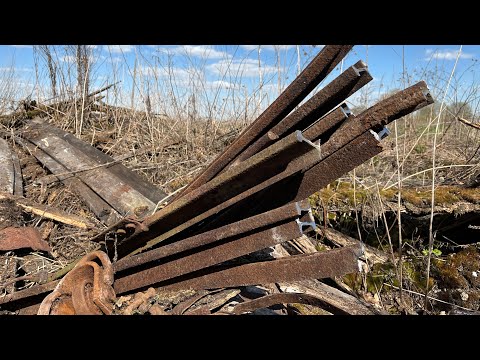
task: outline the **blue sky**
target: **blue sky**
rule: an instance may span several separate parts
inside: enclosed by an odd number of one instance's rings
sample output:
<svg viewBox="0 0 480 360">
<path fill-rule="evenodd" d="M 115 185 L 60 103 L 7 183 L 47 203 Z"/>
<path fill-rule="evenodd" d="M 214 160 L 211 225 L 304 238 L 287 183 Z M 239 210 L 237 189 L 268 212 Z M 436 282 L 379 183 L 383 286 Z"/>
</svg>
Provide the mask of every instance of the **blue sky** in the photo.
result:
<svg viewBox="0 0 480 360">
<path fill-rule="evenodd" d="M 203 114 L 208 110 L 218 112 L 228 104 L 237 103 L 230 110 L 237 113 L 242 106 L 254 112 L 262 109 L 270 102 L 293 80 L 296 75 L 321 49 L 323 45 L 261 45 L 157 45 L 93 45 L 92 49 L 92 90 L 121 79 L 121 82 L 114 94 L 109 94 L 107 101 L 128 106 L 132 104 L 132 89 L 134 85 L 134 106 L 140 106 L 148 93 L 159 112 L 169 112 L 171 106 L 177 107 L 177 111 L 195 107 L 196 111 Z M 385 92 L 404 87 L 404 79 L 407 86 L 421 80 L 426 80 L 436 97 L 442 94 L 461 45 L 356 45 L 343 62 L 320 86 L 324 85 L 349 66 L 360 60 L 367 62 L 374 80 L 364 89 L 349 100 L 352 106 L 365 101 L 369 106 Z M 16 97 L 30 95 L 34 98 L 47 99 L 51 96 L 45 63 L 32 46 L 22 46 L 0 45 L 0 92 L 7 77 L 16 85 Z M 464 45 L 452 83 L 455 92 L 448 95 L 451 100 L 470 99 L 472 90 L 478 86 L 478 59 L 480 55 L 480 46 Z M 63 75 L 59 81 L 65 89 L 73 89 L 75 81 L 74 52 L 62 46 L 56 46 L 52 48 L 54 60 Z M 170 102 L 175 98 L 175 105 Z M 133 79 L 135 73 L 135 85 Z"/>
</svg>

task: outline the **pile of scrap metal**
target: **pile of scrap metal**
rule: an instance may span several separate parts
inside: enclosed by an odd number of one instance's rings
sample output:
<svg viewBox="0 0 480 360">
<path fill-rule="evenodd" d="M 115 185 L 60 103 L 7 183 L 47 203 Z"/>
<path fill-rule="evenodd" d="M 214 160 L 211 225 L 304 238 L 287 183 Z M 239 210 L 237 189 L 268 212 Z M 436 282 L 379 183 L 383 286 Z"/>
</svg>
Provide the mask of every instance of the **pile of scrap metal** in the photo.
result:
<svg viewBox="0 0 480 360">
<path fill-rule="evenodd" d="M 344 101 L 372 79 L 364 62 L 358 61 L 300 105 L 307 96 L 342 61 L 353 45 L 331 45 L 324 48 L 272 104 L 186 188 L 170 200 L 160 191 L 133 174 L 116 160 L 85 144 L 72 135 L 36 119 L 28 123 L 16 139 L 61 181 L 72 186 L 108 228 L 90 240 L 100 243 L 103 250 L 88 255 L 66 270 L 63 279 L 49 281 L 1 298 L 0 304 L 3 308 L 41 314 L 112 314 L 116 297 L 155 288 L 159 291 L 192 291 L 197 294 L 178 304 L 170 313 L 182 314 L 209 291 L 274 284 L 284 284 L 274 293 L 249 300 L 244 296 L 228 313 L 234 314 L 245 313 L 283 303 L 333 304 L 318 292 L 306 290 L 305 282 L 359 272 L 359 261 L 365 248 L 360 244 L 319 252 L 314 249 L 291 256 L 287 253 L 277 257 L 259 258 L 251 255 L 301 237 L 316 228 L 308 200 L 309 196 L 382 151 L 381 139 L 389 134 L 384 125 L 434 102 L 426 84 L 422 81 L 379 102 L 358 115 L 353 114 Z M 316 287 L 328 286 L 331 297 L 341 298 L 340 291 L 317 281 Z M 373 313 L 367 309 L 354 311 L 355 306 L 350 303 L 351 313 Z M 214 306 L 202 310 L 190 313 L 213 313 Z M 241 295 L 235 290 L 228 299 Z M 350 313 L 345 308 L 339 313 Z"/>
</svg>

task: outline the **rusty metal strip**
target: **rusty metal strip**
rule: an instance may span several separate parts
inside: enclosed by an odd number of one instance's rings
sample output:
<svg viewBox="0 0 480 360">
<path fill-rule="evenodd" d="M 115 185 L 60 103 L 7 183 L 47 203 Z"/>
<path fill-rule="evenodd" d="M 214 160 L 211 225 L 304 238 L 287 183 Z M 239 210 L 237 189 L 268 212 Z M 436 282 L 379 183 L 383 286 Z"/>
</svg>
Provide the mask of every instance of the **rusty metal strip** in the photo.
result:
<svg viewBox="0 0 480 360">
<path fill-rule="evenodd" d="M 343 104 L 319 120 L 303 131 L 304 136 L 308 139 L 312 141 L 323 143 L 325 142 L 325 137 L 324 135 L 338 127 L 342 122 L 348 118 L 354 118 L 355 116 L 350 110 L 346 104 Z"/>
<path fill-rule="evenodd" d="M 177 197 L 177 199 L 185 195 L 211 180 L 219 173 L 251 144 L 287 115 L 324 79 L 347 54 L 352 49 L 353 45 L 327 45 L 320 52 L 298 76 L 262 114 L 248 127 L 243 132 L 240 136 L 195 179 Z"/>
<path fill-rule="evenodd" d="M 268 228 L 280 222 L 294 219 L 301 215 L 302 211 L 307 211 L 310 207 L 308 201 L 301 201 L 297 203 L 291 203 L 281 207 L 256 216 L 244 219 L 238 222 L 226 225 L 219 228 L 168 244 L 155 249 L 121 259 L 114 264 L 115 273 L 126 269 L 141 265 L 192 249 L 228 239 L 228 238 L 237 237 L 255 230 Z"/>
<path fill-rule="evenodd" d="M 111 163 L 108 167 L 108 171 L 123 180 L 128 185 L 134 188 L 144 196 L 152 201 L 152 202 L 157 203 L 167 196 L 163 191 L 147 181 L 140 175 L 132 171 L 122 164 L 117 162 L 115 164 L 115 159 L 76 137 L 72 134 L 47 123 L 42 120 L 37 118 L 30 121 L 27 126 L 33 129 L 40 129 L 61 138 L 99 164 L 104 164 Z"/>
<path fill-rule="evenodd" d="M 281 138 L 293 130 L 303 130 L 309 126 L 318 119 L 325 115 L 337 105 L 353 94 L 373 79 L 368 72 L 366 64 L 361 60 L 350 67 L 318 92 L 309 100 L 274 126 L 269 132 L 260 138 L 239 155 L 235 162 L 238 163 L 247 159 L 254 154 L 273 143 L 276 139 Z M 305 136 L 310 139 L 306 134 Z"/>
<path fill-rule="evenodd" d="M 116 279 L 114 288 L 116 292 L 121 293 L 141 288 L 199 270 L 260 250 L 298 237 L 303 234 L 303 228 L 307 226 L 315 226 L 313 218 L 310 212 L 300 219 L 292 220 L 283 223 L 273 224 L 267 229 L 227 242 L 224 242 L 214 247 L 199 251 L 165 263 L 122 277 Z"/>
<path fill-rule="evenodd" d="M 322 156 L 326 157 L 356 138 L 369 129 L 378 130 L 378 128 L 382 128 L 389 123 L 408 114 L 434 102 L 434 101 L 425 82 L 421 81 L 377 103 L 360 114 L 354 120 L 345 122 L 339 131 L 335 132 L 330 138 L 322 147 Z"/>
<path fill-rule="evenodd" d="M 184 227 L 193 218 L 203 217 L 211 209 L 224 204 L 230 199 L 263 182 L 276 174 L 281 173 L 295 159 L 306 153 L 311 153 L 310 149 L 314 149 L 313 156 L 319 157 L 319 151 L 318 147 L 303 137 L 301 131 L 297 131 L 272 145 L 249 159 L 242 164 L 221 174 L 202 186 L 175 201 L 143 221 L 144 225 L 149 228 L 148 232 L 142 233 L 142 236 L 130 237 L 119 243 L 117 248 L 120 258 L 128 253 L 132 255 L 159 243 L 173 234 L 177 233 L 176 227 Z"/>
<path fill-rule="evenodd" d="M 156 204 L 149 199 L 145 197 L 133 187 L 128 184 L 122 179 L 110 172 L 108 168 L 97 168 L 91 171 L 81 172 L 74 175 L 79 178 L 105 200 L 110 205 L 117 211 L 123 215 L 139 214 L 150 212 L 155 208 Z M 23 131 L 22 136 L 32 142 L 39 147 L 51 157 L 64 166 L 70 171 L 76 171 L 98 165 L 98 162 L 92 159 L 77 148 L 70 145 L 62 138 L 41 128 L 32 127 L 28 127 Z"/>
<path fill-rule="evenodd" d="M 172 309 L 171 314 L 172 315 L 181 315 L 186 311 L 194 304 L 201 299 L 214 292 L 206 291 L 204 291 L 199 294 L 195 295 L 192 297 L 178 304 Z"/>
<path fill-rule="evenodd" d="M 208 302 L 204 304 L 199 304 L 185 311 L 184 315 L 210 315 L 214 309 L 218 308 L 224 305 L 239 294 L 240 294 L 241 290 L 239 289 L 226 289 L 214 294 L 209 296 L 210 298 Z"/>
<path fill-rule="evenodd" d="M 56 287 L 60 280 L 52 281 L 47 283 L 34 286 L 30 288 L 18 291 L 4 296 L 0 296 L 0 305 L 2 309 L 15 309 L 22 308 L 24 303 L 29 303 L 32 298 L 36 298 L 40 296 L 45 295 L 52 291 Z M 43 300 L 41 298 L 39 301 L 34 303 L 39 303 Z"/>
<path fill-rule="evenodd" d="M 241 201 L 248 199 L 254 199 L 254 203 L 262 200 L 254 195 L 267 188 L 301 171 L 306 171 L 321 161 L 329 161 L 328 157 L 371 128 L 382 126 L 406 114 L 429 104 L 433 101 L 426 84 L 422 81 L 382 101 L 389 106 L 382 110 L 375 106 L 368 109 L 354 119 L 348 119 L 341 128 L 341 136 L 337 135 L 338 131 L 331 136 L 327 143 L 321 146 L 319 154 L 317 147 L 290 161 L 283 171 L 237 195 L 232 194 L 227 188 L 230 198 L 226 199 L 221 203 L 207 210 L 192 212 L 198 215 L 174 227 L 164 221 L 164 226 L 161 230 L 157 227 L 156 231 L 150 231 L 141 235 L 152 239 L 144 247 L 138 248 L 129 254 L 135 254 L 145 250 L 158 243 L 221 211 Z M 233 168 L 215 178 L 212 182 L 236 170 L 240 170 L 264 151 L 243 162 L 245 164 Z M 264 150 L 265 151 L 286 140 L 289 136 L 281 140 Z M 146 219 L 151 223 L 157 221 L 158 217 L 154 216 Z M 159 212 L 157 216 L 163 216 L 167 207 Z M 174 203 L 180 203 L 186 199 L 181 198 Z M 195 193 L 203 191 L 202 189 L 197 189 Z"/>
<path fill-rule="evenodd" d="M 318 191 L 336 179 L 352 170 L 376 155 L 380 154 L 383 150 L 381 143 L 368 131 L 363 134 L 330 156 L 328 161 L 322 161 L 304 173 L 299 185 L 295 185 L 296 193 L 295 199 L 303 199 Z"/>
<path fill-rule="evenodd" d="M 40 233 L 37 228 L 29 227 L 8 227 L 0 230 L 0 251 L 8 251 L 17 249 L 28 248 L 35 250 L 39 250 L 44 251 L 50 253 L 51 251 L 49 244 L 43 239 Z"/>
<path fill-rule="evenodd" d="M 69 187 L 73 191 L 83 198 L 91 211 L 105 224 L 109 226 L 113 225 L 117 221 L 121 219 L 121 216 L 106 202 L 96 193 L 91 189 L 77 177 L 63 178 L 65 177 L 59 177 L 63 184 Z M 61 174 L 67 172 L 68 169 L 52 158 L 42 150 L 29 141 L 15 136 L 15 141 L 26 149 L 53 173 Z"/>
<path fill-rule="evenodd" d="M 362 247 L 344 247 L 346 248 L 337 249 L 311 254 L 303 254 L 269 261 L 250 263 L 242 265 L 234 266 L 221 270 L 212 269 L 213 272 L 163 286 L 159 284 L 165 290 L 173 290 L 188 289 L 199 290 L 254 285 L 281 282 L 296 281 L 310 279 L 328 278 L 358 272 L 358 259 L 363 253 Z"/>
<path fill-rule="evenodd" d="M 255 299 L 235 305 L 231 312 L 235 315 L 251 312 L 258 309 L 265 308 L 275 305 L 280 304 L 296 303 L 305 304 L 322 307 L 326 304 L 322 300 L 314 296 L 308 294 L 300 293 L 278 293 L 276 294 L 271 294 Z"/>
<path fill-rule="evenodd" d="M 355 117 L 351 116 L 344 121 L 339 129 L 333 134 L 325 144 L 321 145 L 321 160 L 307 159 L 308 153 L 291 163 L 284 173 L 269 180 L 253 189 L 249 189 L 249 194 L 242 197 L 243 202 L 238 204 L 231 208 L 230 213 L 243 213 L 240 208 L 247 209 L 249 216 L 257 212 L 264 212 L 273 207 L 278 207 L 288 202 L 303 199 L 335 179 L 342 174 L 351 170 L 366 160 L 382 151 L 381 147 L 370 133 L 371 128 L 378 130 L 388 123 L 429 104 L 433 101 L 426 84 L 422 81 L 381 101 L 382 106 L 375 105 Z M 301 175 L 295 165 L 303 161 L 303 166 Z M 308 172 L 314 166 L 318 166 L 315 171 Z M 256 204 L 256 207 L 248 206 L 247 201 L 251 204 Z M 354 140 L 360 136 L 362 140 Z M 299 191 L 299 183 L 303 183 Z M 227 220 L 234 222 L 236 218 Z M 244 200 L 248 195 L 248 201 Z M 332 176 L 328 175 L 332 171 Z"/>
</svg>

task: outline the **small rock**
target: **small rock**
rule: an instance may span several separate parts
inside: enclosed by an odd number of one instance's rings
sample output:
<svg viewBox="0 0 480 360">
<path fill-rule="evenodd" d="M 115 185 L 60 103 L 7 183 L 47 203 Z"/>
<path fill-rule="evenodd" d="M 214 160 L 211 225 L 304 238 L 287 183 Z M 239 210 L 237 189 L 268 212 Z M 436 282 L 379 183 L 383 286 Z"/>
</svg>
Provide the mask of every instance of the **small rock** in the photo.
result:
<svg viewBox="0 0 480 360">
<path fill-rule="evenodd" d="M 469 295 L 467 293 L 463 292 L 461 292 L 460 296 L 462 300 L 463 301 L 467 301 L 469 297 Z"/>
<path fill-rule="evenodd" d="M 438 314 L 441 315 L 446 315 L 446 312 L 444 311 L 442 311 Z"/>
<path fill-rule="evenodd" d="M 478 275 L 476 271 L 473 271 L 472 274 L 473 277 L 477 277 Z"/>
</svg>

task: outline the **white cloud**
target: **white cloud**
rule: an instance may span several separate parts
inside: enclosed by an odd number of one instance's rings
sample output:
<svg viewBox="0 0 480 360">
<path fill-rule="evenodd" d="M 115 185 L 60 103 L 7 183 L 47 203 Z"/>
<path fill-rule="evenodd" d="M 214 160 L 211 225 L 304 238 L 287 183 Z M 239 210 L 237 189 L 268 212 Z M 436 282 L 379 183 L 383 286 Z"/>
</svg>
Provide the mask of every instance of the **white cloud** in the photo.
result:
<svg viewBox="0 0 480 360">
<path fill-rule="evenodd" d="M 134 45 L 104 45 L 103 48 L 105 51 L 115 53 L 127 53 L 132 51 L 136 48 L 135 47 Z"/>
<path fill-rule="evenodd" d="M 459 49 L 444 49 L 440 50 L 426 49 L 426 58 L 425 60 L 435 59 L 450 60 L 454 60 L 457 58 Z M 474 54 L 463 52 L 462 51 L 459 58 L 462 59 L 470 59 L 474 57 Z"/>
<path fill-rule="evenodd" d="M 176 81 L 188 81 L 190 74 L 188 70 L 182 68 L 174 67 L 168 68 L 148 66 L 140 66 L 139 71 L 142 75 L 147 76 L 154 76 L 158 78 L 162 78 L 165 79 L 170 77 Z"/>
<path fill-rule="evenodd" d="M 171 48 L 162 47 L 158 49 L 160 52 L 174 54 L 185 55 L 209 59 L 214 59 L 229 58 L 230 56 L 228 53 L 221 51 L 216 50 L 213 46 L 209 45 L 184 45 Z"/>
<path fill-rule="evenodd" d="M 258 60 L 251 59 L 237 60 L 235 59 L 231 61 L 229 60 L 221 60 L 216 63 L 212 64 L 206 66 L 207 70 L 214 74 L 218 75 L 222 75 L 228 72 L 231 74 L 246 77 L 259 77 L 259 71 L 261 71 L 263 75 L 267 74 L 279 72 L 278 71 L 277 67 L 269 65 L 265 65 L 261 63 L 259 68 Z M 282 68 L 279 69 L 282 71 Z"/>
<path fill-rule="evenodd" d="M 220 80 L 216 80 L 214 81 L 209 81 L 206 83 L 206 87 L 210 89 L 215 89 L 215 90 L 219 88 L 226 89 L 231 89 L 240 88 L 240 84 L 236 84 L 226 81 Z"/>
<path fill-rule="evenodd" d="M 0 67 L 0 71 L 5 72 L 9 71 L 18 72 L 32 72 L 33 70 L 33 68 L 23 67 Z"/>
<path fill-rule="evenodd" d="M 71 63 L 75 63 L 76 61 L 76 57 L 72 55 L 65 55 L 61 57 L 60 56 L 60 60 L 63 62 Z"/>
<path fill-rule="evenodd" d="M 242 48 L 248 51 L 258 50 L 258 47 L 260 46 L 262 50 L 267 50 L 274 51 L 278 49 L 279 50 L 288 50 L 292 49 L 296 47 L 296 45 L 244 45 L 240 45 Z"/>
</svg>

